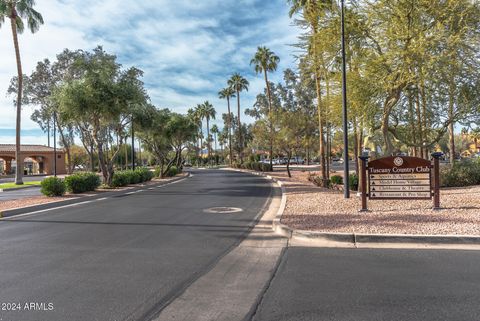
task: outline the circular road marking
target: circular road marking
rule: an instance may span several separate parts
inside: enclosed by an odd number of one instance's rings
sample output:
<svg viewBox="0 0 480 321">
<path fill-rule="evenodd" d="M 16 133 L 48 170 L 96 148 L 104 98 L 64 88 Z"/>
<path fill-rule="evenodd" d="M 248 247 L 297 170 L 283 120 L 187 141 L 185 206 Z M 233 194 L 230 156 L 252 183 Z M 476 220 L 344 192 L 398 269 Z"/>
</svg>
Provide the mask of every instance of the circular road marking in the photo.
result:
<svg viewBox="0 0 480 321">
<path fill-rule="evenodd" d="M 206 213 L 210 213 L 225 214 L 242 212 L 243 210 L 244 209 L 233 207 L 214 207 L 203 210 Z"/>
</svg>

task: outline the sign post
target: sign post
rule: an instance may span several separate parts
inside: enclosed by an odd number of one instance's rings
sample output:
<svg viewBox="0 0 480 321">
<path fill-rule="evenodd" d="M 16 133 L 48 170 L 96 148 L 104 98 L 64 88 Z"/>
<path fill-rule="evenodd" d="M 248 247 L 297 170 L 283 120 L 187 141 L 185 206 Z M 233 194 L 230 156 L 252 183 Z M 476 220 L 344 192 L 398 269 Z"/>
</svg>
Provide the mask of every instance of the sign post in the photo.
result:
<svg viewBox="0 0 480 321">
<path fill-rule="evenodd" d="M 367 167 L 367 162 L 369 158 L 369 156 L 360 156 L 359 158 L 361 162 L 360 163 L 361 168 L 360 170 L 361 190 L 361 198 L 362 206 L 360 210 L 360 212 L 364 212 L 368 211 L 367 200 L 367 177 L 366 173 Z"/>
<path fill-rule="evenodd" d="M 444 154 L 440 152 L 436 152 L 431 155 L 433 159 L 434 165 L 433 164 L 434 175 L 433 198 L 434 196 L 433 205 L 433 209 L 435 210 L 439 210 L 440 208 L 440 186 L 439 159 L 439 158 Z"/>
<path fill-rule="evenodd" d="M 371 200 L 431 200 L 433 197 L 433 209 L 438 210 L 440 205 L 439 158 L 443 153 L 432 153 L 433 165 L 431 161 L 416 157 L 396 156 L 388 157 L 377 159 L 367 163 L 368 157 L 364 156 L 360 157 L 362 181 L 361 186 L 362 203 L 361 212 L 368 211 L 367 202 L 367 197 Z M 368 180 L 368 192 L 367 189 L 367 178 Z"/>
</svg>

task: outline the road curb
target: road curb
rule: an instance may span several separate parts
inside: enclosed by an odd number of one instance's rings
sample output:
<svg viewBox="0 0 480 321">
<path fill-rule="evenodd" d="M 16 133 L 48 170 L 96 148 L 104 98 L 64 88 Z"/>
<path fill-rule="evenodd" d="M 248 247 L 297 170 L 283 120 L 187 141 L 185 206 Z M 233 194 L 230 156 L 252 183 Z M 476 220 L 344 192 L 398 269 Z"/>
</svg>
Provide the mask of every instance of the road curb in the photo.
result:
<svg viewBox="0 0 480 321">
<path fill-rule="evenodd" d="M 106 197 L 120 195 L 131 192 L 136 190 L 141 189 L 146 186 L 135 186 L 131 188 L 118 191 L 111 191 L 99 194 L 92 196 L 82 197 L 54 202 L 42 204 L 19 208 L 2 211 L 0 211 L 0 218 L 7 218 L 22 214 L 39 211 L 53 209 L 59 207 L 70 205 L 87 201 L 90 201 Z M 150 185 L 150 187 L 155 186 L 160 186 L 172 183 L 186 178 L 190 176 L 190 172 L 186 172 L 188 174 L 183 176 L 174 178 L 168 181 L 160 182 Z"/>
<path fill-rule="evenodd" d="M 355 233 L 338 233 L 314 231 L 302 230 L 294 229 L 280 222 L 285 209 L 286 203 L 286 190 L 281 181 L 266 174 L 257 172 L 252 172 L 239 169 L 232 169 L 236 171 L 253 174 L 267 178 L 278 184 L 281 188 L 282 194 L 282 202 L 277 214 L 273 222 L 272 228 L 278 234 L 288 238 L 292 241 L 297 241 L 311 245 L 343 247 L 360 247 L 363 245 L 375 247 L 377 245 L 383 245 L 388 247 L 390 245 L 415 245 L 424 247 L 435 246 L 436 248 L 452 246 L 463 246 L 480 245 L 480 236 L 472 235 L 428 235 L 406 234 L 377 234 Z"/>
</svg>

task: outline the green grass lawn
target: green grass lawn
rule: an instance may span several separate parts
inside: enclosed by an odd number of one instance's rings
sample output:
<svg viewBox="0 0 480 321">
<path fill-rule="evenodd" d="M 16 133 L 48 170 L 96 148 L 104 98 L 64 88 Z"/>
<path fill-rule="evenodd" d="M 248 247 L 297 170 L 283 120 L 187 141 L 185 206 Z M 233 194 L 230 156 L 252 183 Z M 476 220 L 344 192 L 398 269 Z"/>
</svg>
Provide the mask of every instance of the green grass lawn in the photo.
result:
<svg viewBox="0 0 480 321">
<path fill-rule="evenodd" d="M 0 184 L 0 189 L 4 189 L 2 190 L 9 189 L 13 189 L 18 188 L 24 186 L 40 186 L 41 182 L 42 181 L 30 181 L 28 182 L 24 182 L 24 184 L 22 185 L 17 185 L 13 182 Z"/>
</svg>

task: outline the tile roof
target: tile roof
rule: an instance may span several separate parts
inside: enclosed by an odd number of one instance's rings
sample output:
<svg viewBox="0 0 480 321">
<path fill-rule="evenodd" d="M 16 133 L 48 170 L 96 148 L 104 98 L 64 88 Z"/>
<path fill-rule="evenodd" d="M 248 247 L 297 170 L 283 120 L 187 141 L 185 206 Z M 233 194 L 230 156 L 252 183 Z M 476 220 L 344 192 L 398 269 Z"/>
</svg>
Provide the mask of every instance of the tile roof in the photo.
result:
<svg viewBox="0 0 480 321">
<path fill-rule="evenodd" d="M 24 152 L 41 152 L 39 153 L 46 152 L 53 152 L 54 148 L 42 145 L 21 145 L 21 151 Z M 0 153 L 4 152 L 15 152 L 15 144 L 0 144 Z M 57 148 L 57 152 L 61 152 L 64 150 L 61 148 Z"/>
</svg>

